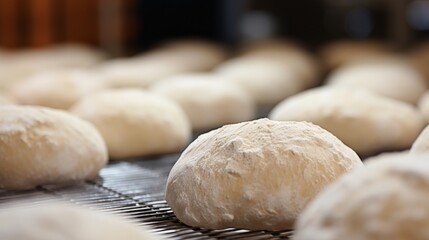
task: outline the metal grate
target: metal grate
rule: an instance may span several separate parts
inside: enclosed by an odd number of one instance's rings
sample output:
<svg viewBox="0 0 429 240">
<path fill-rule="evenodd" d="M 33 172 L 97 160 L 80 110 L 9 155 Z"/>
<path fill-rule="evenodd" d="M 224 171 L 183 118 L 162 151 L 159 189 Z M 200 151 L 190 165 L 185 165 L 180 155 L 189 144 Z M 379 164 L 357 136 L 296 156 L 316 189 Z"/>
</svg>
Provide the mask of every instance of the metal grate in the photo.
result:
<svg viewBox="0 0 429 240">
<path fill-rule="evenodd" d="M 69 187 L 45 186 L 35 190 L 27 191 L 10 191 L 0 190 L 0 205 L 8 202 L 33 198 L 35 204 L 50 201 L 54 198 L 58 198 L 78 204 L 82 204 L 95 209 L 122 215 L 131 218 L 139 224 L 150 226 L 154 232 L 163 234 L 167 237 L 175 239 L 269 239 L 290 239 L 292 232 L 288 231 L 273 232 L 263 231 L 253 231 L 233 229 L 215 230 L 209 230 L 189 227 L 179 222 L 164 200 L 164 191 L 168 173 L 179 155 L 175 154 L 157 158 L 142 160 L 135 159 L 128 162 L 114 163 L 110 164 L 101 171 L 99 180 L 87 182 Z"/>
</svg>

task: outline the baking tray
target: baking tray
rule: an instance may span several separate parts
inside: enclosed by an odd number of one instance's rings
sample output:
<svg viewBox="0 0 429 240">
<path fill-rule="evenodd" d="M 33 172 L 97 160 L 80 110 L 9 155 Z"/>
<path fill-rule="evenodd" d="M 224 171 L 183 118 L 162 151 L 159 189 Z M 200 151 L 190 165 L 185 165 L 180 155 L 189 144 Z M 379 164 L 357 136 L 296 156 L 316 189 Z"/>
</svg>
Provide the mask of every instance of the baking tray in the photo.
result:
<svg viewBox="0 0 429 240">
<path fill-rule="evenodd" d="M 0 190 L 0 205 L 20 200 L 33 199 L 34 203 L 51 201 L 56 198 L 82 205 L 102 211 L 118 214 L 128 217 L 139 224 L 149 226 L 155 231 L 171 239 L 291 239 L 292 231 L 280 231 L 276 232 L 262 231 L 252 231 L 236 229 L 210 230 L 191 227 L 184 225 L 176 218 L 164 199 L 164 192 L 168 174 L 180 154 L 173 154 L 160 157 L 155 157 L 148 159 L 134 159 L 123 162 L 112 162 L 101 171 L 99 179 L 67 187 L 45 186 L 29 191 L 12 191 Z"/>
</svg>

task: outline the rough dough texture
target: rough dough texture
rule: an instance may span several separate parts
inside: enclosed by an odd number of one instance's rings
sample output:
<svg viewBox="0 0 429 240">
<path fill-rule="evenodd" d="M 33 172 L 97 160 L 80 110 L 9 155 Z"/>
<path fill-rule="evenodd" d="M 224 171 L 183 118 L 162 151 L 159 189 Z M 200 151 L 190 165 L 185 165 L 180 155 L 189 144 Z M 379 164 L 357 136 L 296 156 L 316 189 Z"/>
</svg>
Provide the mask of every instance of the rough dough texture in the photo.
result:
<svg viewBox="0 0 429 240">
<path fill-rule="evenodd" d="M 14 240 L 91 240 L 99 239 L 108 240 L 119 240 L 123 239 L 132 240 L 148 240 L 165 239 L 153 234 L 145 227 L 139 226 L 127 219 L 121 217 L 92 210 L 85 208 L 58 202 L 52 202 L 38 205 L 31 206 L 30 203 L 22 204 L 8 204 L 0 208 L 0 235 L 1 239 Z"/>
<path fill-rule="evenodd" d="M 331 132 L 359 154 L 366 155 L 371 155 L 386 150 L 401 150 L 410 147 L 424 126 L 424 122 L 422 117 L 415 107 L 407 103 L 374 94 L 367 91 L 349 88 L 334 87 L 320 87 L 300 93 L 283 101 L 275 107 L 269 115 L 269 119 L 281 120 L 310 121 Z"/>
<path fill-rule="evenodd" d="M 426 126 L 425 128 L 420 134 L 414 142 L 411 148 L 410 152 L 413 153 L 429 153 L 429 126 Z"/>
<path fill-rule="evenodd" d="M 121 90 L 107 90 L 84 98 L 75 104 L 70 111 L 80 117 L 94 124 L 106 141 L 110 157 L 116 159 L 166 153 L 180 151 L 189 141 L 191 134 L 191 130 L 189 121 L 184 112 L 179 105 L 171 100 L 161 96 L 141 90 L 133 89 L 125 89 Z"/>
<path fill-rule="evenodd" d="M 305 89 L 306 87 L 305 81 L 301 81 L 297 72 L 285 66 L 285 64 L 275 60 L 271 60 L 267 58 L 237 58 L 228 61 L 222 64 L 216 69 L 216 73 L 224 77 L 225 81 L 231 81 L 243 87 L 253 98 L 258 105 L 274 105 L 287 97 Z"/>
<path fill-rule="evenodd" d="M 426 91 L 421 97 L 418 103 L 418 107 L 420 111 L 428 124 L 429 122 L 429 91 Z"/>
<path fill-rule="evenodd" d="M 328 79 L 327 83 L 336 86 L 345 86 L 353 88 L 363 88 L 376 93 L 389 97 L 411 103 L 416 104 L 420 97 L 427 89 L 426 83 L 423 77 L 409 65 L 399 60 L 395 60 L 373 61 L 369 61 L 351 64 L 340 68 L 333 73 Z"/>
<path fill-rule="evenodd" d="M 179 75 L 155 84 L 151 89 L 154 92 L 165 96 L 177 102 L 183 109 L 189 118 L 191 125 L 194 130 L 204 130 L 222 126 L 226 124 L 239 122 L 253 119 L 256 113 L 256 107 L 251 96 L 243 89 L 239 86 L 233 83 L 225 81 L 221 81 L 215 76 L 211 74 L 190 74 L 186 75 Z"/>
<path fill-rule="evenodd" d="M 256 230 L 278 230 L 291 228 L 297 216 L 311 199 L 328 184 L 344 173 L 363 165 L 356 153 L 331 134 L 318 126 L 305 122 L 283 122 L 261 119 L 243 123 L 228 125 L 200 136 L 185 150 L 172 169 L 167 181 L 166 194 L 166 201 L 179 219 L 187 225 L 204 228 L 219 229 L 232 227 Z"/>
<path fill-rule="evenodd" d="M 94 75 L 84 71 L 76 70 L 59 70 L 53 71 L 43 72 L 35 75 L 26 80 L 19 83 L 10 88 L 9 94 L 19 103 L 26 105 L 37 105 L 67 110 L 70 106 L 83 97 L 98 91 L 104 87 L 100 79 L 99 79 Z"/>
<path fill-rule="evenodd" d="M 294 239 L 299 240 L 311 240 L 315 239 L 326 240 L 342 240 L 346 239 L 355 240 L 383 240 L 387 239 L 394 240 L 414 239 L 419 240 L 429 239 L 429 231 L 428 227 L 429 221 L 429 168 L 428 155 L 409 155 L 399 159 L 389 159 L 374 161 L 367 165 L 365 170 L 358 170 L 344 176 L 320 193 L 308 206 L 298 218 Z"/>
<path fill-rule="evenodd" d="M 106 146 L 101 136 L 92 125 L 66 112 L 40 107 L 31 107 L 12 105 L 2 105 L 0 109 L 0 151 L 0 188 L 13 189 L 28 189 L 47 184 L 63 184 L 97 178 L 100 168 L 105 166 L 108 159 Z"/>
</svg>

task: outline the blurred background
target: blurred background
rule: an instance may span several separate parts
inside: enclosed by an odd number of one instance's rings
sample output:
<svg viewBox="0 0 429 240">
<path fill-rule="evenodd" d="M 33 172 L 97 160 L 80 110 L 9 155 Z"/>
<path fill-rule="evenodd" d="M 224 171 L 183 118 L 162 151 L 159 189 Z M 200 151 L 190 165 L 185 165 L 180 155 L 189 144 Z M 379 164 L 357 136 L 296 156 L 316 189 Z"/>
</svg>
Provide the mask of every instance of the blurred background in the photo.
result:
<svg viewBox="0 0 429 240">
<path fill-rule="evenodd" d="M 165 0 L 154 1 L 144 0 L 0 0 L 0 47 L 11 49 L 46 46 L 61 42 L 78 42 L 100 47 L 115 56 L 133 54 L 151 47 L 163 40 L 180 37 L 199 37 L 218 41 L 233 46 L 241 41 L 274 37 L 285 37 L 297 39 L 312 49 L 334 39 L 345 38 L 361 39 L 374 38 L 387 40 L 397 48 L 405 48 L 424 40 L 429 36 L 429 0 L 327 0 L 287 1 L 269 0 L 265 1 L 251 0 L 209 0 L 205 1 L 191 0 Z"/>
</svg>

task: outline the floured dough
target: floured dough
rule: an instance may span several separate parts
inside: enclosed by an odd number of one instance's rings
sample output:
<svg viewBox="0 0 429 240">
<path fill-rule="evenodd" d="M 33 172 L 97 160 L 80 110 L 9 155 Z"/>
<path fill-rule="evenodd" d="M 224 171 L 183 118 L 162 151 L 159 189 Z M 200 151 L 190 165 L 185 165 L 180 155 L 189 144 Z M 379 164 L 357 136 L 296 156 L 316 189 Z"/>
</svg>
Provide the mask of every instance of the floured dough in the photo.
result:
<svg viewBox="0 0 429 240">
<path fill-rule="evenodd" d="M 10 240 L 91 240 L 99 239 L 108 240 L 118 240 L 122 239 L 133 240 L 148 240 L 165 239 L 154 234 L 150 233 L 148 228 L 142 226 L 138 226 L 129 220 L 121 217 L 92 210 L 85 208 L 59 202 L 54 202 L 47 204 L 30 205 L 31 203 L 8 204 L 0 208 L 0 235 L 1 239 Z"/>
<path fill-rule="evenodd" d="M 93 123 L 97 128 L 106 141 L 110 157 L 116 159 L 174 152 L 179 151 L 187 144 L 191 135 L 191 130 L 189 121 L 184 112 L 179 105 L 171 100 L 159 95 L 136 89 L 125 89 L 121 90 L 106 90 L 82 99 L 73 106 L 70 111 L 80 117 Z"/>
<path fill-rule="evenodd" d="M 426 126 L 425 128 L 420 134 L 414 142 L 411 148 L 410 152 L 413 153 L 429 153 L 429 126 Z"/>
<path fill-rule="evenodd" d="M 285 64 L 278 61 L 266 58 L 251 58 L 238 58 L 230 60 L 222 64 L 216 69 L 216 73 L 223 77 L 227 81 L 231 81 L 241 86 L 251 95 L 258 105 L 274 105 L 289 96 L 303 90 L 306 86 L 305 81 L 302 82 L 297 72 L 290 69 Z"/>
<path fill-rule="evenodd" d="M 219 127 L 225 124 L 239 122 L 253 119 L 256 112 L 256 107 L 250 95 L 239 86 L 227 81 L 222 81 L 214 75 L 210 74 L 188 74 L 186 75 L 179 75 L 158 83 L 150 89 L 154 92 L 163 95 L 177 102 L 183 108 L 189 119 L 194 130 L 201 130 Z"/>
<path fill-rule="evenodd" d="M 340 68 L 333 73 L 328 79 L 328 84 L 335 86 L 341 86 L 355 88 L 363 88 L 385 96 L 400 100 L 414 104 L 418 101 L 420 97 L 427 89 L 426 83 L 423 77 L 414 69 L 409 65 L 399 60 L 392 60 L 376 60 L 350 64 Z"/>
<path fill-rule="evenodd" d="M 179 220 L 190 226 L 212 229 L 219 229 L 232 227 L 256 230 L 282 230 L 291 228 L 297 216 L 309 201 L 328 184 L 344 173 L 363 165 L 356 153 L 327 131 L 313 124 L 304 122 L 281 122 L 264 119 L 225 126 L 202 135 L 190 144 L 173 167 L 167 180 L 166 195 L 167 202 Z"/>
<path fill-rule="evenodd" d="M 367 165 L 365 169 L 354 171 L 339 179 L 319 194 L 308 206 L 299 217 L 296 226 L 294 240 L 311 240 L 315 239 L 326 240 L 363 240 L 367 239 L 380 240 L 429 239 L 429 231 L 428 227 L 429 221 L 429 168 L 428 155 L 408 155 L 398 159 L 389 159 L 374 161 Z"/>
<path fill-rule="evenodd" d="M 269 115 L 270 119 L 277 120 L 286 120 L 309 121 L 322 127 L 332 133 L 353 149 L 359 154 L 366 155 L 377 153 L 384 150 L 401 150 L 410 147 L 424 126 L 423 118 L 416 108 L 409 104 L 382 96 L 377 95 L 367 91 L 349 88 L 333 87 L 320 87 L 300 93 L 285 100 L 276 106 Z"/>
<path fill-rule="evenodd" d="M 0 105 L 0 188 L 13 189 L 27 189 L 46 184 L 63 184 L 97 178 L 100 169 L 106 164 L 108 158 L 106 146 L 101 136 L 92 125 L 66 112 L 47 108 L 12 105 Z"/>
<path fill-rule="evenodd" d="M 26 105 L 37 105 L 67 110 L 70 106 L 83 97 L 98 91 L 105 87 L 99 78 L 88 72 L 80 70 L 58 70 L 39 73 L 13 86 L 9 91 L 9 93 L 18 103 Z"/>
</svg>

